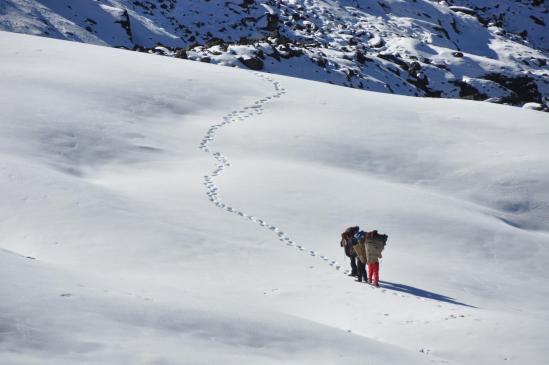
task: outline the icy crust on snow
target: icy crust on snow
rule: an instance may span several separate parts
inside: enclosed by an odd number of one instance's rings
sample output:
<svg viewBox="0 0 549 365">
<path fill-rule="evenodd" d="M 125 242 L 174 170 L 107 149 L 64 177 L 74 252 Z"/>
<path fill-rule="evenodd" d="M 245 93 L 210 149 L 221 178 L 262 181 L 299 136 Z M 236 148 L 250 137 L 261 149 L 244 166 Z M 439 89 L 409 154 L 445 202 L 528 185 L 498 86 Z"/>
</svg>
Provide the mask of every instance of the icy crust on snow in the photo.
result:
<svg viewBox="0 0 549 365">
<path fill-rule="evenodd" d="M 368 92 L 290 78 L 23 35 L 0 33 L 0 133 L 0 298 L 0 358 L 9 364 L 139 363 L 196 364 L 288 363 L 461 364 L 544 364 L 548 355 L 549 204 L 548 115 L 537 111 L 459 100 L 422 99 Z M 351 223 L 390 234 L 381 267 L 381 289 L 357 283 L 343 274 L 348 264 L 339 245 L 339 232 Z"/>
<path fill-rule="evenodd" d="M 96 2 L 73 2 L 66 0 L 6 0 L 0 7 L 0 29 L 64 39 L 136 49 L 159 54 L 224 65 L 248 68 L 369 90 L 415 96 L 427 96 L 495 101 L 520 106 L 527 102 L 538 102 L 547 111 L 549 88 L 547 27 L 549 14 L 545 3 L 536 1 L 403 1 L 391 0 L 373 1 L 281 0 L 232 2 L 159 0 L 153 1 L 106 0 Z M 495 82 L 500 87 L 477 87 L 462 81 L 464 77 Z"/>
</svg>

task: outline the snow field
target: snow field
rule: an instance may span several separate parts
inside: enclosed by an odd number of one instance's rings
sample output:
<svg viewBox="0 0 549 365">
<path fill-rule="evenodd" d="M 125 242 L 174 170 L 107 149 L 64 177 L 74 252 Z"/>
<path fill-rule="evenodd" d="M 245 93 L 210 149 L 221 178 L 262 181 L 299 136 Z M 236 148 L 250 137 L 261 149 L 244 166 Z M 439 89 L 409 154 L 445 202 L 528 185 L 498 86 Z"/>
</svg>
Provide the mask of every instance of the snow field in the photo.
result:
<svg viewBox="0 0 549 365">
<path fill-rule="evenodd" d="M 211 202 L 217 207 L 242 217 L 246 218 L 275 233 L 280 242 L 296 248 L 300 251 L 307 251 L 310 256 L 317 256 L 322 260 L 326 262 L 337 270 L 342 270 L 342 265 L 326 256 L 320 255 L 314 250 L 307 250 L 304 246 L 293 240 L 277 226 L 271 225 L 264 220 L 250 215 L 234 208 L 224 203 L 219 196 L 219 189 L 214 182 L 214 177 L 218 176 L 223 172 L 225 168 L 231 166 L 229 160 L 220 152 L 210 152 L 209 145 L 215 141 L 216 134 L 219 129 L 230 124 L 243 121 L 248 118 L 263 114 L 263 105 L 272 100 L 280 97 L 286 94 L 286 90 L 280 86 L 280 83 L 260 73 L 254 73 L 261 79 L 271 83 L 276 93 L 256 101 L 252 105 L 244 107 L 241 110 L 233 111 L 223 117 L 223 122 L 211 126 L 199 145 L 199 148 L 212 155 L 219 163 L 214 171 L 209 175 L 204 176 L 204 184 L 207 189 L 206 194 Z M 349 270 L 344 270 L 345 275 L 349 273 Z"/>
<path fill-rule="evenodd" d="M 547 220 L 547 148 L 544 138 L 549 132 L 546 114 L 472 102 L 419 99 L 368 93 L 294 79 L 44 39 L 1 33 L 0 138 L 0 186 L 3 196 L 0 208 L 0 275 L 8 279 L 1 284 L 1 356 L 8 364 L 56 363 L 228 363 L 429 363 L 542 364 L 547 354 Z M 375 289 L 334 272 L 329 263 L 343 273 L 348 264 L 339 245 L 339 232 L 351 223 L 390 234 L 381 269 L 382 289 Z"/>
</svg>

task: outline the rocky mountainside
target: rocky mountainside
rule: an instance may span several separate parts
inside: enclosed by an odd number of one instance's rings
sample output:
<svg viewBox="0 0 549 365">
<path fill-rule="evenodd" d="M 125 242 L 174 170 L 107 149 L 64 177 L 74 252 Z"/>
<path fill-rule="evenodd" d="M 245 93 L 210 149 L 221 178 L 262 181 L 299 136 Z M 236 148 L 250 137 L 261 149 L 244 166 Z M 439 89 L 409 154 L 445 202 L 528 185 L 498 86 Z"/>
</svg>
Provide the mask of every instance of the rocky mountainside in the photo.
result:
<svg viewBox="0 0 549 365">
<path fill-rule="evenodd" d="M 369 90 L 406 95 L 454 98 L 470 98 L 549 111 L 549 5 L 543 0 L 451 0 L 441 1 L 419 0 L 261 0 L 210 1 L 206 0 L 95 0 L 81 1 L 59 0 L 3 0 L 0 4 L 0 29 L 95 44 L 113 46 L 212 63 L 247 68 Z"/>
</svg>

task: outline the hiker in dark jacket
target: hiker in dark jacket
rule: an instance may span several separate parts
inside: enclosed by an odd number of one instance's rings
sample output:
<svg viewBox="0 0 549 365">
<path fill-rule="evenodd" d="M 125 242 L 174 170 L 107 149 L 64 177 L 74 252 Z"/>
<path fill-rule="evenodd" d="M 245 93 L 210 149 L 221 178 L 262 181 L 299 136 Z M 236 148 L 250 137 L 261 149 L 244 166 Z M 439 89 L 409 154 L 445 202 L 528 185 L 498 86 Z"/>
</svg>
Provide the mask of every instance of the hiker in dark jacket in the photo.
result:
<svg viewBox="0 0 549 365">
<path fill-rule="evenodd" d="M 351 272 L 348 276 L 357 276 L 358 274 L 356 259 L 356 254 L 352 247 L 352 239 L 354 235 L 359 231 L 359 227 L 357 226 L 355 227 L 350 227 L 345 230 L 341 235 L 341 239 L 340 243 L 341 247 L 344 247 L 345 254 L 350 258 Z"/>
</svg>

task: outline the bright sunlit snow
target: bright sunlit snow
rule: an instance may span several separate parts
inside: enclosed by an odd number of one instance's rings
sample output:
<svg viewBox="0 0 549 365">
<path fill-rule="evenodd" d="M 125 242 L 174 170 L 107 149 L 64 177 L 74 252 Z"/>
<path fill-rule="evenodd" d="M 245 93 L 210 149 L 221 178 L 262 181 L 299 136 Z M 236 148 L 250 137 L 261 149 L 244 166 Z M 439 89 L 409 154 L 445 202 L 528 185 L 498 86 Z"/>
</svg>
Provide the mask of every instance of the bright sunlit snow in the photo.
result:
<svg viewBox="0 0 549 365">
<path fill-rule="evenodd" d="M 376 93 L 290 78 L 69 42 L 0 32 L 0 364 L 545 364 L 549 355 L 549 233 L 549 120 L 548 113 L 472 101 L 415 98 Z M 358 283 L 346 275 L 348 261 L 339 245 L 340 233 L 351 224 L 390 235 L 380 270 L 381 289 Z"/>
</svg>

